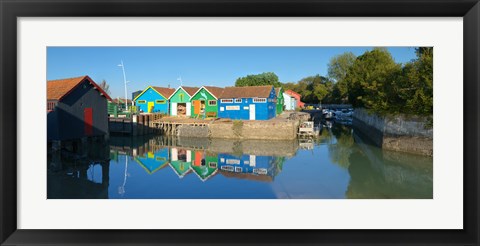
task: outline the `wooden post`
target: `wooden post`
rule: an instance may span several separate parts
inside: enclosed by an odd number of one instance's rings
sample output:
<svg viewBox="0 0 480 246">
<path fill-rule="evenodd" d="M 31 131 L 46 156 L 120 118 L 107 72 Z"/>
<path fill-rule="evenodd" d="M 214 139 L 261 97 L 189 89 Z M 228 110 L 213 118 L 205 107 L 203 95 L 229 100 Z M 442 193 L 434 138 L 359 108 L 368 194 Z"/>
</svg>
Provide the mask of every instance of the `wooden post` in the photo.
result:
<svg viewBox="0 0 480 246">
<path fill-rule="evenodd" d="M 151 126 L 152 122 L 153 115 L 149 115 L 148 119 L 148 123 L 147 125 L 149 134 L 151 134 L 153 132 L 152 125 Z"/>
<path fill-rule="evenodd" d="M 143 127 L 144 115 L 139 115 L 138 129 L 138 133 L 139 135 L 143 135 Z"/>
<path fill-rule="evenodd" d="M 109 185 L 109 161 L 106 161 L 101 163 L 102 169 L 102 184 L 104 187 L 108 187 Z M 108 193 L 108 188 L 107 191 Z M 128 158 L 127 156 L 126 158 Z"/>
<path fill-rule="evenodd" d="M 138 134 L 137 123 L 138 119 L 138 115 L 132 115 L 131 130 L 131 132 L 133 136 L 137 136 Z"/>
</svg>

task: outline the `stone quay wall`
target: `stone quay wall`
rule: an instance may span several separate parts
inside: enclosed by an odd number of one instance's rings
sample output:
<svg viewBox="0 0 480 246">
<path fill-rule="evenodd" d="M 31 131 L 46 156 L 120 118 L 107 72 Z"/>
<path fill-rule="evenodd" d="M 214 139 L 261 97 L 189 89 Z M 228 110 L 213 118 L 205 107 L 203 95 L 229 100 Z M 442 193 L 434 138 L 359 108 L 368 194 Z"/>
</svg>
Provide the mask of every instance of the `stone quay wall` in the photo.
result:
<svg viewBox="0 0 480 246">
<path fill-rule="evenodd" d="M 268 140 L 290 140 L 295 139 L 298 127 L 298 121 L 231 121 L 229 122 L 215 122 L 204 126 L 182 125 L 178 127 L 176 135 L 182 137 L 191 137 L 233 139 L 245 139 Z"/>
<path fill-rule="evenodd" d="M 412 153 L 431 156 L 433 155 L 433 128 L 426 126 L 427 118 L 425 117 L 407 117 L 402 115 L 392 116 L 381 116 L 369 113 L 364 109 L 355 109 L 353 116 L 353 125 L 354 129 L 360 131 L 362 135 L 366 136 L 373 144 L 384 149 Z"/>
</svg>

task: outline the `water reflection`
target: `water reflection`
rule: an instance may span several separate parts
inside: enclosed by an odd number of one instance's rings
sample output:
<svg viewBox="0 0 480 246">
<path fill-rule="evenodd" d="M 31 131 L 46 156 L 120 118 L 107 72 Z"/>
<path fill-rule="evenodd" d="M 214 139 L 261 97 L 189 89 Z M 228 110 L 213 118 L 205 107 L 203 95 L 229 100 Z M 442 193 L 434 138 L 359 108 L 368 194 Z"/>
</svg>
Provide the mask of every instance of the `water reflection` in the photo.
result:
<svg viewBox="0 0 480 246">
<path fill-rule="evenodd" d="M 432 198 L 433 191 L 432 158 L 395 152 L 383 151 L 364 142 L 362 138 L 348 126 L 334 125 L 322 128 L 319 139 L 313 140 L 277 141 L 262 141 L 256 140 L 238 141 L 221 139 L 169 138 L 158 136 L 132 138 L 128 137 L 112 137 L 100 157 L 92 158 L 91 151 L 72 161 L 72 156 L 49 157 L 50 162 L 61 160 L 63 169 L 59 171 L 48 170 L 48 198 L 145 198 L 149 199 L 166 198 L 218 198 L 222 199 L 241 198 L 360 198 L 364 199 L 381 198 Z M 102 146 L 91 144 L 90 148 L 98 151 Z"/>
</svg>

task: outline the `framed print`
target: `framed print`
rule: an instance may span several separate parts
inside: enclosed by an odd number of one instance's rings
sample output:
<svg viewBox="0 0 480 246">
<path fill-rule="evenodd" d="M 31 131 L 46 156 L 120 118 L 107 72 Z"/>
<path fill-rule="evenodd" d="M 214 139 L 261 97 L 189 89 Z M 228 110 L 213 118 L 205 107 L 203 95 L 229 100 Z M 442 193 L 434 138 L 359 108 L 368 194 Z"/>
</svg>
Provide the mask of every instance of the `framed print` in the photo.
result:
<svg viewBox="0 0 480 246">
<path fill-rule="evenodd" d="M 478 245 L 478 92 L 479 6 L 477 1 L 309 1 L 291 2 L 285 1 L 247 2 L 203 1 L 101 1 L 97 2 L 79 1 L 2 1 L 1 70 L 1 224 L 0 237 L 2 245 L 89 244 L 325 244 L 427 244 Z"/>
</svg>

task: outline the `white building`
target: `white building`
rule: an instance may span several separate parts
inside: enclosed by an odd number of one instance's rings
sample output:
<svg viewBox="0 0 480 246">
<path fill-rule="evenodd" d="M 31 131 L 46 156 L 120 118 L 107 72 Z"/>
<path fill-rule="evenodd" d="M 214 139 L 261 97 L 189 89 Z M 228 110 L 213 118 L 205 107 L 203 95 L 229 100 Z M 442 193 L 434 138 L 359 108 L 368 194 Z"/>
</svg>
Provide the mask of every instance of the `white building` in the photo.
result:
<svg viewBox="0 0 480 246">
<path fill-rule="evenodd" d="M 295 110 L 297 107 L 297 102 L 296 98 L 286 93 L 283 93 L 284 100 L 285 110 Z"/>
</svg>

